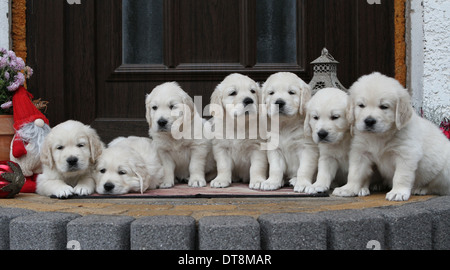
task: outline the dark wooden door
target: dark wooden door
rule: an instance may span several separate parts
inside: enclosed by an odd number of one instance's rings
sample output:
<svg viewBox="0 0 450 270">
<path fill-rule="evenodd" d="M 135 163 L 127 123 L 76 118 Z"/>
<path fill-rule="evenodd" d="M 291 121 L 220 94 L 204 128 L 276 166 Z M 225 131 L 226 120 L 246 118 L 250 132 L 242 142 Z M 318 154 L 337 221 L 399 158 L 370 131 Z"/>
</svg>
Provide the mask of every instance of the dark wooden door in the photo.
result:
<svg viewBox="0 0 450 270">
<path fill-rule="evenodd" d="M 345 87 L 349 87 L 359 76 L 376 70 L 394 77 L 394 12 L 393 1 L 382 1 L 382 5 L 371 5 L 365 0 L 122 0 L 82 0 L 80 5 L 70 5 L 64 0 L 27 0 L 27 30 L 28 62 L 36 71 L 29 84 L 30 91 L 37 97 L 50 101 L 47 113 L 52 126 L 71 118 L 93 125 L 106 143 L 117 136 L 137 135 L 147 136 L 144 101 L 146 95 L 157 85 L 167 81 L 177 81 L 192 96 L 203 96 L 203 107 L 208 103 L 211 94 L 217 84 L 230 73 L 237 72 L 248 75 L 257 81 L 263 82 L 270 74 L 280 71 L 294 72 L 307 82 L 312 78 L 312 69 L 309 63 L 320 55 L 322 48 L 326 47 L 339 62 L 338 77 Z"/>
</svg>

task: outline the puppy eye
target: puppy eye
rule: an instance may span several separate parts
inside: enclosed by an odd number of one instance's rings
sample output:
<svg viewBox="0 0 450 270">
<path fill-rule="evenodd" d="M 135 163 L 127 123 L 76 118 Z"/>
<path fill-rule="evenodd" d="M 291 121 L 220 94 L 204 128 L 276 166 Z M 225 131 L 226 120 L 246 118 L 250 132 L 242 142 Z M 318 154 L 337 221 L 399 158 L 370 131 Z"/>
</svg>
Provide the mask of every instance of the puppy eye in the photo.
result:
<svg viewBox="0 0 450 270">
<path fill-rule="evenodd" d="M 155 112 L 158 108 L 157 106 L 153 106 L 152 108 Z"/>
<path fill-rule="evenodd" d="M 171 110 L 173 110 L 175 107 L 175 105 L 170 105 L 169 108 Z"/>
<path fill-rule="evenodd" d="M 82 148 L 86 145 L 84 143 L 80 143 L 76 145 L 78 146 L 76 147 Z"/>
<path fill-rule="evenodd" d="M 257 92 L 253 89 L 251 89 L 251 93 L 254 94 Z"/>
<path fill-rule="evenodd" d="M 99 172 L 103 174 L 106 173 L 106 169 L 101 169 Z"/>
<path fill-rule="evenodd" d="M 120 175 L 124 175 L 128 173 L 124 170 L 122 170 L 117 173 Z"/>
<path fill-rule="evenodd" d="M 56 149 L 59 150 L 63 150 L 64 148 L 64 146 L 57 146 Z"/>
<path fill-rule="evenodd" d="M 361 108 L 365 108 L 366 106 L 363 104 L 362 104 L 357 105 Z"/>
<path fill-rule="evenodd" d="M 290 90 L 288 93 L 291 95 L 295 95 L 296 93 L 294 90 Z"/>
<path fill-rule="evenodd" d="M 331 120 L 334 120 L 332 121 L 339 119 L 340 117 L 340 115 L 333 115 L 332 117 L 331 115 Z"/>
<path fill-rule="evenodd" d="M 389 109 L 389 106 L 388 105 L 382 105 L 379 107 L 381 110 L 385 110 Z"/>
<path fill-rule="evenodd" d="M 237 91 L 234 91 L 230 93 L 229 96 L 236 96 L 237 95 Z"/>
<path fill-rule="evenodd" d="M 319 116 L 313 116 L 314 121 L 315 120 L 319 120 Z"/>
<path fill-rule="evenodd" d="M 273 96 L 271 95 L 274 95 L 274 91 L 270 91 L 269 94 L 269 95 Z"/>
</svg>

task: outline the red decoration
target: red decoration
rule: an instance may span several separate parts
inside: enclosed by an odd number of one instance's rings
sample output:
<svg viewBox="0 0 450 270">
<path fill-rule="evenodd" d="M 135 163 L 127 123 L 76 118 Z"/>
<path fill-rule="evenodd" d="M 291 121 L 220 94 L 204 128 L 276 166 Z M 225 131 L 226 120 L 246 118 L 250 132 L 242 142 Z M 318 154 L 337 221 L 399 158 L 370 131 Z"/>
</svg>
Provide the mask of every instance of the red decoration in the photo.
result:
<svg viewBox="0 0 450 270">
<path fill-rule="evenodd" d="M 450 139 L 450 120 L 447 118 L 446 117 L 442 123 L 441 123 L 440 127 L 446 137 Z"/>
<path fill-rule="evenodd" d="M 19 165 L 13 162 L 9 161 L 0 161 L 0 198 L 13 198 L 17 194 L 18 194 L 23 186 L 25 181 L 25 177 L 24 177 Z"/>
</svg>

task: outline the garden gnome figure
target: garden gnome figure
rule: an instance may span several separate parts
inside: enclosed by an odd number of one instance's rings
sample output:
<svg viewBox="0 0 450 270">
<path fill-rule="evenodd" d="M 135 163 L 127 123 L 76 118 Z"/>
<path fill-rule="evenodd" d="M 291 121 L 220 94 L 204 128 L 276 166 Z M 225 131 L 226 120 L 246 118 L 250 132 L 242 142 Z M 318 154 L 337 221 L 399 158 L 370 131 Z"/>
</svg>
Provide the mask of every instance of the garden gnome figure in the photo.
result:
<svg viewBox="0 0 450 270">
<path fill-rule="evenodd" d="M 17 163 L 21 168 L 26 180 L 21 192 L 30 193 L 34 193 L 36 188 L 36 183 L 35 181 L 38 174 L 42 173 L 42 167 L 40 157 L 41 148 L 45 138 L 51 130 L 49 126 L 49 121 L 36 107 L 32 102 L 33 96 L 21 85 L 13 97 L 14 128 L 16 132 L 11 144 L 10 160 Z"/>
</svg>

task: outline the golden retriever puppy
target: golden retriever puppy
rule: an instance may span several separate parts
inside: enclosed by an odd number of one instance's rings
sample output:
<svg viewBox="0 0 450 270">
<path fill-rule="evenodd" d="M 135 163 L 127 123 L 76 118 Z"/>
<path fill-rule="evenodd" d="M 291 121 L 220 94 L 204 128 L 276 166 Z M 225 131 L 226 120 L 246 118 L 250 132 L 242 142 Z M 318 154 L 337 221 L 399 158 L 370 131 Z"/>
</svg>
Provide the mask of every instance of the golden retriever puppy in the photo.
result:
<svg viewBox="0 0 450 270">
<path fill-rule="evenodd" d="M 312 97 L 307 106 L 307 110 L 304 127 L 306 136 L 312 136 L 314 142 L 318 144 L 319 150 L 318 172 L 316 182 L 305 190 L 306 193 L 316 193 L 328 191 L 333 181 L 339 184 L 346 183 L 348 172 L 348 156 L 350 149 L 351 138 L 350 129 L 350 124 L 347 119 L 346 115 L 349 96 L 344 91 L 334 88 L 326 88 L 319 91 Z"/>
<path fill-rule="evenodd" d="M 170 188 L 174 186 L 176 179 L 182 181 L 188 179 L 189 186 L 194 187 L 202 187 L 206 186 L 206 182 L 205 175 L 208 175 L 214 171 L 214 165 L 213 158 L 208 156 L 211 152 L 211 142 L 203 136 L 203 128 L 207 123 L 200 116 L 195 108 L 192 98 L 175 82 L 170 82 L 157 86 L 146 98 L 146 118 L 149 125 L 149 134 L 153 141 L 164 170 L 164 180 L 159 188 Z"/>
<path fill-rule="evenodd" d="M 210 186 L 214 188 L 225 188 L 231 185 L 232 181 L 242 181 L 245 183 L 249 183 L 249 187 L 253 189 L 259 189 L 262 182 L 266 179 L 267 169 L 267 162 L 266 153 L 261 148 L 261 139 L 258 133 L 258 112 L 260 88 L 257 83 L 248 77 L 237 73 L 227 76 L 216 88 L 211 97 L 210 111 L 213 118 L 215 136 L 212 140 L 214 158 L 216 162 L 217 170 L 217 177 L 212 181 Z"/>
<path fill-rule="evenodd" d="M 104 146 L 95 130 L 77 121 L 70 120 L 54 127 L 47 136 L 44 141 L 41 152 L 41 160 L 43 167 L 43 173 L 38 176 L 36 192 L 41 195 L 48 196 L 54 196 L 58 198 L 66 198 L 75 195 L 85 196 L 93 193 L 95 189 L 95 184 L 93 174 L 96 160 L 102 153 Z"/>
<path fill-rule="evenodd" d="M 163 182 L 163 172 L 162 165 L 157 155 L 156 150 L 150 138 L 131 137 L 126 138 L 120 137 L 111 142 L 98 159 L 96 168 L 96 191 L 100 194 L 124 194 L 132 192 L 138 192 L 142 193 L 150 189 L 155 189 Z"/>
<path fill-rule="evenodd" d="M 267 154 L 269 165 L 269 178 L 261 184 L 261 190 L 275 190 L 280 188 L 285 184 L 285 180 L 290 180 L 296 192 L 303 192 L 312 185 L 313 178 L 317 169 L 318 149 L 316 144 L 312 141 L 311 137 L 305 136 L 304 131 L 304 122 L 306 106 L 311 97 L 311 91 L 308 85 L 295 74 L 286 72 L 280 72 L 270 76 L 264 84 L 262 89 L 263 95 L 263 102 L 265 103 L 270 121 L 279 121 L 279 130 L 275 131 L 279 134 L 271 134 L 270 137 L 279 136 L 278 145 L 274 150 L 268 150 Z M 273 120 L 276 116 L 277 120 Z"/>
<path fill-rule="evenodd" d="M 349 156 L 349 169 L 348 182 L 345 186 L 335 189 L 333 194 L 339 196 L 364 196 L 369 195 L 368 178 L 372 174 L 371 165 L 376 164 L 380 173 L 389 183 L 393 188 L 387 194 L 385 199 L 395 201 L 404 201 L 410 198 L 411 193 L 419 195 L 430 194 L 436 194 L 441 195 L 450 194 L 450 143 L 437 126 L 419 116 L 414 112 L 410 102 L 410 96 L 398 81 L 378 73 L 374 73 L 369 75 L 361 77 L 350 89 L 351 100 L 349 117 L 354 126 L 354 135 Z"/>
</svg>

